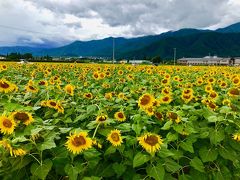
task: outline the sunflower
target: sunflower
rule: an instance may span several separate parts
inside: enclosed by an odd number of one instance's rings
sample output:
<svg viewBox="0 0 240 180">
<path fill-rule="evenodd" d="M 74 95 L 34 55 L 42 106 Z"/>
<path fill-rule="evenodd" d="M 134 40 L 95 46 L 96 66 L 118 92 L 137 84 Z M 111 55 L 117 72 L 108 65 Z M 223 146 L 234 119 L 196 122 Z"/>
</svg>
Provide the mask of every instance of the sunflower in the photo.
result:
<svg viewBox="0 0 240 180">
<path fill-rule="evenodd" d="M 240 94 L 240 92 L 238 88 L 231 88 L 230 90 L 229 88 L 228 94 L 229 96 L 234 97 L 239 96 Z"/>
<path fill-rule="evenodd" d="M 92 99 L 93 97 L 92 93 L 85 93 L 84 96 L 86 99 Z"/>
<path fill-rule="evenodd" d="M 181 123 L 181 120 L 177 113 L 173 112 L 168 112 L 167 115 L 170 120 L 174 121 L 178 124 L 180 121 Z"/>
<path fill-rule="evenodd" d="M 27 112 L 19 111 L 15 112 L 14 111 L 11 115 L 12 118 L 16 121 L 21 122 L 26 125 L 28 125 L 32 123 L 33 122 L 33 118 L 31 114 Z"/>
<path fill-rule="evenodd" d="M 214 100 L 218 98 L 218 94 L 214 91 L 212 91 L 214 90 L 210 91 L 208 96 L 209 98 Z"/>
<path fill-rule="evenodd" d="M 168 95 L 166 95 L 160 98 L 160 103 L 164 104 L 168 104 L 172 101 L 172 97 Z"/>
<path fill-rule="evenodd" d="M 212 91 L 213 89 L 211 84 L 209 84 L 205 86 L 205 91 L 208 92 Z"/>
<path fill-rule="evenodd" d="M 139 104 L 140 108 L 145 109 L 150 107 L 153 106 L 154 101 L 155 103 L 155 99 L 151 94 L 145 93 L 147 94 L 144 94 L 140 97 L 138 101 L 138 106 Z"/>
<path fill-rule="evenodd" d="M 119 111 L 120 112 L 116 112 L 114 115 L 115 119 L 116 119 L 121 122 L 122 122 L 126 120 L 126 115 L 125 117 L 124 113 Z"/>
<path fill-rule="evenodd" d="M 99 73 L 98 72 L 94 72 L 93 75 L 92 75 L 95 80 L 96 80 L 100 79 Z"/>
<path fill-rule="evenodd" d="M 109 93 L 105 93 L 105 96 L 103 96 L 107 99 L 112 99 L 112 93 L 111 92 Z"/>
<path fill-rule="evenodd" d="M 27 92 L 36 93 L 38 92 L 38 88 L 31 84 L 27 84 L 25 87 L 25 88 Z"/>
<path fill-rule="evenodd" d="M 104 114 L 102 115 L 100 115 L 96 117 L 96 121 L 99 123 L 103 123 L 107 120 L 108 116 Z"/>
<path fill-rule="evenodd" d="M 85 150 L 86 150 L 92 147 L 92 139 L 88 137 L 86 136 L 88 136 L 87 132 L 82 132 L 76 133 L 76 132 L 72 134 L 71 133 L 69 137 L 67 137 L 68 139 L 65 145 L 66 145 L 68 150 L 74 154 L 78 154 Z"/>
<path fill-rule="evenodd" d="M 75 87 L 72 85 L 71 84 L 67 84 L 64 89 L 66 93 L 72 96 L 74 95 L 74 91 Z"/>
<path fill-rule="evenodd" d="M 164 117 L 162 113 L 160 112 L 155 112 L 154 114 L 157 119 L 159 120 L 163 120 Z"/>
<path fill-rule="evenodd" d="M 166 87 L 164 88 L 163 88 L 161 92 L 163 93 L 161 94 L 167 95 L 171 95 L 171 88 L 167 87 Z"/>
<path fill-rule="evenodd" d="M 18 148 L 16 149 L 12 149 L 12 154 L 10 151 L 11 156 L 17 157 L 18 156 L 22 156 L 26 155 L 27 152 L 23 149 L 22 148 Z"/>
<path fill-rule="evenodd" d="M 232 138 L 237 141 L 240 142 L 240 133 L 237 133 L 233 134 Z"/>
<path fill-rule="evenodd" d="M 232 83 L 236 86 L 240 85 L 240 77 L 235 77 L 232 79 Z"/>
<path fill-rule="evenodd" d="M 214 111 L 219 107 L 212 101 L 210 101 L 207 105 L 208 108 Z"/>
<path fill-rule="evenodd" d="M 226 88 L 228 86 L 226 82 L 224 81 L 223 80 L 220 84 L 221 89 L 222 88 Z"/>
<path fill-rule="evenodd" d="M 113 146 L 120 146 L 122 143 L 123 142 L 122 139 L 120 130 L 114 129 L 116 130 L 110 130 L 112 131 L 108 134 L 107 139 Z"/>
<path fill-rule="evenodd" d="M 17 86 L 8 81 L 4 79 L 0 79 L 0 92 L 8 93 L 14 91 L 17 87 Z"/>
<path fill-rule="evenodd" d="M 44 80 L 40 80 L 38 83 L 39 86 L 47 86 L 48 84 L 48 82 Z"/>
<path fill-rule="evenodd" d="M 223 106 L 224 105 L 230 106 L 231 104 L 231 100 L 227 99 L 224 99 L 222 102 Z"/>
<path fill-rule="evenodd" d="M 195 97 L 191 94 L 183 94 L 181 95 L 182 101 L 183 99 L 185 103 L 188 103 Z"/>
<path fill-rule="evenodd" d="M 143 110 L 146 112 L 148 116 L 150 116 L 154 115 L 154 112 L 153 107 L 149 107 Z"/>
<path fill-rule="evenodd" d="M 97 143 L 97 140 L 93 139 L 95 140 L 92 140 L 92 145 L 98 147 L 100 149 L 102 149 L 102 143 L 101 145 L 98 141 Z"/>
<path fill-rule="evenodd" d="M 147 133 L 145 134 L 140 137 L 138 137 L 139 144 L 145 149 L 148 153 L 153 154 L 160 149 L 162 144 L 163 144 L 163 141 L 159 135 L 151 133 Z"/>
<path fill-rule="evenodd" d="M 51 108 L 57 109 L 57 102 L 53 100 L 49 100 L 46 102 L 46 106 L 50 107 Z"/>
<path fill-rule="evenodd" d="M 16 123 L 15 122 L 12 118 L 4 116 L 1 116 L 0 119 L 0 127 L 1 133 L 6 134 L 12 134 L 16 126 Z"/>
</svg>

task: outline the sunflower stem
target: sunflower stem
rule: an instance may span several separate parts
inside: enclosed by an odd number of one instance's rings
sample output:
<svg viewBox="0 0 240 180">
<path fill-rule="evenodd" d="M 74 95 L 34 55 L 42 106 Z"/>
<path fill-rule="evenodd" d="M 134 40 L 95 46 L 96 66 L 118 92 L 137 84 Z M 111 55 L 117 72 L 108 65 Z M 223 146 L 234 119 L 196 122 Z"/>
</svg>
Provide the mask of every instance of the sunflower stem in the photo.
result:
<svg viewBox="0 0 240 180">
<path fill-rule="evenodd" d="M 94 139 L 95 136 L 97 131 L 100 124 L 99 122 L 94 132 L 92 139 Z"/>
</svg>

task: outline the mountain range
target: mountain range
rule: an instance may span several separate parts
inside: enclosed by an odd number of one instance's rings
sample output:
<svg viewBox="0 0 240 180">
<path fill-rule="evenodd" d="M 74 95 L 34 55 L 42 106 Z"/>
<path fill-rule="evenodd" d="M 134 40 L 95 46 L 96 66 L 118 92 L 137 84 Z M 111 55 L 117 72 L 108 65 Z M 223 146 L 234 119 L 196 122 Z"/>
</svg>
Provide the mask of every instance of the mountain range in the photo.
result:
<svg viewBox="0 0 240 180">
<path fill-rule="evenodd" d="M 67 57 L 71 56 L 82 56 L 86 57 L 89 56 L 111 58 L 112 56 L 113 40 L 115 45 L 115 57 L 118 59 L 126 58 L 127 59 L 142 59 L 148 57 L 160 56 L 161 58 L 168 59 L 173 59 L 173 49 L 176 48 L 177 52 L 177 58 L 186 57 L 202 57 L 210 54 L 223 57 L 240 56 L 240 22 L 229 26 L 215 30 L 203 30 L 187 28 L 176 31 L 171 31 L 157 35 L 153 35 L 134 38 L 122 38 L 124 37 L 115 38 L 111 37 L 99 40 L 83 41 L 76 41 L 70 44 L 60 47 L 55 48 L 29 47 L 20 46 L 10 47 L 0 47 L 0 54 L 6 55 L 12 52 L 27 53 L 31 53 L 36 56 L 42 56 L 47 55 L 55 57 L 63 56 Z"/>
</svg>

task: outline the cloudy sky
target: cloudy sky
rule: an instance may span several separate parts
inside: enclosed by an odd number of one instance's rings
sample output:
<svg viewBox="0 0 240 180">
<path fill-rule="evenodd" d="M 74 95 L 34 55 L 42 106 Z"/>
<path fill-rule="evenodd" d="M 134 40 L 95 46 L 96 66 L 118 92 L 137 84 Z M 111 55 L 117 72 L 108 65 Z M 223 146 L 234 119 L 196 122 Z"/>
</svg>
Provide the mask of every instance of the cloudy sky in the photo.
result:
<svg viewBox="0 0 240 180">
<path fill-rule="evenodd" d="M 240 0 L 203 0 L 199 1 L 195 0 L 0 0 L 0 46 L 25 45 L 60 46 L 76 40 L 86 40 L 99 39 L 111 36 L 116 37 L 134 37 L 153 34 L 159 34 L 166 31 L 173 30 L 177 30 L 181 28 L 189 28 L 214 29 L 232 24 L 240 21 Z"/>
</svg>

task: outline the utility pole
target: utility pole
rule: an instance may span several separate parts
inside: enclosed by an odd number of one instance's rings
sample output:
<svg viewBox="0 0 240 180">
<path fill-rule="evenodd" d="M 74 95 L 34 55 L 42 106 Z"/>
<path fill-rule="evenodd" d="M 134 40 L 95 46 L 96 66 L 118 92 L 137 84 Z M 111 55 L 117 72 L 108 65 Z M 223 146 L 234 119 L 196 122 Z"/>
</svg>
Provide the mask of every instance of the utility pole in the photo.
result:
<svg viewBox="0 0 240 180">
<path fill-rule="evenodd" d="M 114 64 L 115 56 L 115 41 L 113 36 L 113 47 L 112 60 L 112 64 Z"/>
<path fill-rule="evenodd" d="M 176 48 L 174 48 L 174 65 L 175 67 L 176 55 Z"/>
</svg>

